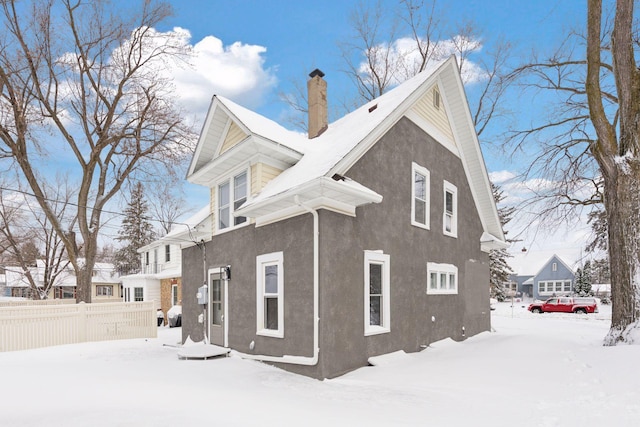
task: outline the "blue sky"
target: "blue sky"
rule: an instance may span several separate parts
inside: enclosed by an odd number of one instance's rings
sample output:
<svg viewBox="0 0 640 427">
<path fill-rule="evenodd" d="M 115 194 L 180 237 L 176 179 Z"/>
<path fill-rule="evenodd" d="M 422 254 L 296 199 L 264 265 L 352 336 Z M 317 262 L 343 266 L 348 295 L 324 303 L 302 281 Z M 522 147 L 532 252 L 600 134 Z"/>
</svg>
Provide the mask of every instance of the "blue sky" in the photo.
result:
<svg viewBox="0 0 640 427">
<path fill-rule="evenodd" d="M 292 80 L 304 85 L 309 72 L 318 67 L 325 72 L 330 106 L 356 97 L 354 85 L 343 71 L 346 67 L 339 45 L 349 41 L 354 34 L 349 18 L 361 0 L 330 0 L 316 1 L 274 0 L 250 1 L 172 0 L 176 14 L 156 29 L 161 32 L 174 32 L 185 46 L 194 52 L 189 66 L 169 67 L 181 103 L 199 130 L 212 96 L 216 94 L 224 96 L 290 128 L 285 119 L 290 112 L 288 105 L 279 100 L 278 93 L 290 93 L 293 89 Z M 462 22 L 473 21 L 476 35 L 481 36 L 482 48 L 470 57 L 471 62 L 481 60 L 484 52 L 502 39 L 508 40 L 514 48 L 513 64 L 527 61 L 532 51 L 547 52 L 560 43 L 569 29 L 585 22 L 586 6 L 584 1 L 570 0 L 509 1 L 505 0 L 481 1 L 443 0 L 438 3 L 438 16 L 451 37 L 453 28 Z M 553 253 L 561 254 L 569 265 L 573 264 L 584 242 L 585 230 L 566 230 L 562 233 L 527 235 L 520 236 L 524 240 L 513 248 L 521 261 L 514 259 L 512 265 L 518 272 L 530 272 L 519 265 L 535 268 Z M 522 170 L 527 158 L 511 160 L 491 144 L 503 129 L 498 126 L 485 139 L 483 150 L 488 169 L 494 180 L 513 177 Z M 540 100 L 524 99 L 515 87 L 504 102 L 522 124 L 533 120 L 531 104 Z M 186 185 L 187 199 L 194 212 L 208 203 L 209 190 L 200 186 Z M 383 4 L 390 15 L 399 7 L 399 0 L 384 0 Z M 64 153 L 56 153 L 57 170 L 66 170 Z M 469 84 L 466 88 L 471 104 L 480 85 Z M 107 231 L 114 233 L 117 226 L 114 222 Z M 524 245 L 530 250 L 522 256 L 520 250 Z M 400 38 L 408 34 L 400 32 L 395 37 Z M 535 253 L 543 254 L 532 261 Z M 128 1 L 126 7 L 134 7 Z"/>
<path fill-rule="evenodd" d="M 278 99 L 278 93 L 292 91 L 291 79 L 304 83 L 307 75 L 313 68 L 320 68 L 327 75 L 329 103 L 354 93 L 354 85 L 343 71 L 345 67 L 338 44 L 348 41 L 353 34 L 349 17 L 360 1 L 352 0 L 298 1 L 277 0 L 263 1 L 228 1 L 174 0 L 175 16 L 158 29 L 163 32 L 178 27 L 190 31 L 189 42 L 196 51 L 206 52 L 207 63 L 196 64 L 203 83 L 192 87 L 194 93 L 187 105 L 200 121 L 204 116 L 209 100 L 214 93 L 225 96 L 284 125 L 288 107 Z M 514 63 L 526 61 L 533 51 L 547 53 L 559 44 L 571 28 L 582 27 L 586 21 L 586 5 L 584 1 L 563 0 L 515 1 L 511 0 L 473 1 L 452 0 L 438 2 L 443 27 L 453 28 L 459 22 L 472 21 L 485 49 L 490 49 L 499 39 L 507 39 L 514 47 Z M 574 230 L 562 230 L 549 233 L 540 230 L 519 236 L 524 240 L 513 247 L 514 258 L 511 263 L 518 272 L 535 273 L 538 267 L 554 253 L 560 254 L 570 266 L 575 263 L 588 230 L 579 227 Z M 489 145 L 483 147 L 487 168 L 494 178 L 514 176 L 522 170 L 525 159 L 517 158 L 512 161 L 503 153 Z M 527 124 L 535 119 L 531 104 L 542 99 L 523 99 L 515 87 L 505 101 L 519 122 Z M 193 200 L 207 195 L 206 190 L 187 186 Z M 398 1 L 387 0 L 382 3 L 391 10 L 398 5 Z M 477 86 L 468 85 L 467 90 L 471 103 Z M 192 79 L 194 75 L 188 74 L 180 80 Z M 187 94 L 190 90 L 182 88 L 180 93 Z M 523 246 L 529 248 L 526 253 L 520 251 Z M 482 52 L 473 58 L 481 59 Z M 496 135 L 503 129 L 494 129 Z"/>
</svg>

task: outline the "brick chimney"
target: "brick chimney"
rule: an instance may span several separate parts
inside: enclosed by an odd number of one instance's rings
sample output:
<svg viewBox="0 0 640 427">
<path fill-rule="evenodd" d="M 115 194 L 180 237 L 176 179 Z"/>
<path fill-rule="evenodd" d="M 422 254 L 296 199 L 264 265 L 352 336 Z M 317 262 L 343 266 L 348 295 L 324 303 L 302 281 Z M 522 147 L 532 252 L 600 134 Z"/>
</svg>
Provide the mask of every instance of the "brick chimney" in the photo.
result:
<svg viewBox="0 0 640 427">
<path fill-rule="evenodd" d="M 307 83 L 308 95 L 308 133 L 309 139 L 315 138 L 324 132 L 328 128 L 327 89 L 327 82 L 323 79 L 324 73 L 317 68 L 309 74 L 310 79 Z"/>
</svg>

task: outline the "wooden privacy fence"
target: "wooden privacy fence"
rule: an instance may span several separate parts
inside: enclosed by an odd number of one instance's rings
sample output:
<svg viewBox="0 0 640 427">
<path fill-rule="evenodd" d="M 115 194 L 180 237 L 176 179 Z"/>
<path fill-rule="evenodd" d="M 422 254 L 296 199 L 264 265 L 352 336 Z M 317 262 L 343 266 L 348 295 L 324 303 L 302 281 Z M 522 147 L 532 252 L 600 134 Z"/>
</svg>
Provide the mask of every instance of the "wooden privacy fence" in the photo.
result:
<svg viewBox="0 0 640 427">
<path fill-rule="evenodd" d="M 11 307 L 0 307 L 0 352 L 22 350 L 43 347 L 84 342 L 157 337 L 157 320 L 154 302 L 104 303 L 23 306 Z"/>
</svg>

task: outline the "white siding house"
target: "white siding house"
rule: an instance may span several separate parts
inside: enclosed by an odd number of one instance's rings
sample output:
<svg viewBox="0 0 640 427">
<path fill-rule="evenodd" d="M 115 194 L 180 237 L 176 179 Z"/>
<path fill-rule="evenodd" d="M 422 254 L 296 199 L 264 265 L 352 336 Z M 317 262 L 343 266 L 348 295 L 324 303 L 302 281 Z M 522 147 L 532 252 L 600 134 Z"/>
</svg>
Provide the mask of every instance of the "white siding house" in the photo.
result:
<svg viewBox="0 0 640 427">
<path fill-rule="evenodd" d="M 181 297 L 182 258 L 181 253 L 182 247 L 186 245 L 193 245 L 205 236 L 211 229 L 211 217 L 208 205 L 182 223 L 177 223 L 167 235 L 137 250 L 140 255 L 140 273 L 121 276 L 124 302 L 145 301 L 155 301 L 158 308 L 162 310 L 164 317 L 171 306 L 180 305 Z"/>
</svg>

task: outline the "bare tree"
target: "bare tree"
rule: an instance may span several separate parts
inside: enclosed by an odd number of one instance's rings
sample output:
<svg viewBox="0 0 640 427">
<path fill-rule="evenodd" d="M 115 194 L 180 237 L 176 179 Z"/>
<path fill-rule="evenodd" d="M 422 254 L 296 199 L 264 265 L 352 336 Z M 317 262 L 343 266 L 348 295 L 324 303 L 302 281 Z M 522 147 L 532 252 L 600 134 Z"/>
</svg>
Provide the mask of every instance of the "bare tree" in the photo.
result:
<svg viewBox="0 0 640 427">
<path fill-rule="evenodd" d="M 189 210 L 179 190 L 180 183 L 172 181 L 163 181 L 151 183 L 147 187 L 147 196 L 149 203 L 149 210 L 153 218 L 159 222 L 160 232 L 156 233 L 161 237 L 169 233 L 176 220 Z"/>
<path fill-rule="evenodd" d="M 572 222 L 582 209 L 599 209 L 604 205 L 604 220 L 611 270 L 613 312 L 611 328 L 604 342 L 607 346 L 622 342 L 633 343 L 634 330 L 639 327 L 640 315 L 639 243 L 640 233 L 640 169 L 638 158 L 640 147 L 640 73 L 635 57 L 639 47 L 633 19 L 633 0 L 618 0 L 614 11 L 603 6 L 601 0 L 589 0 L 586 36 L 580 31 L 571 32 L 561 46 L 547 58 L 538 56 L 515 72 L 534 94 L 550 94 L 555 103 L 543 96 L 545 110 L 549 112 L 543 122 L 513 133 L 512 138 L 515 149 L 525 151 L 534 143 L 538 148 L 526 172 L 527 176 L 544 177 L 544 186 L 540 186 L 538 198 L 547 201 L 543 213 L 553 214 L 557 219 Z"/>
<path fill-rule="evenodd" d="M 344 71 L 352 80 L 357 92 L 357 100 L 342 99 L 341 111 L 348 111 L 383 94 L 396 85 L 440 63 L 454 53 L 464 77 L 478 84 L 473 98 L 472 115 L 477 133 L 481 135 L 492 121 L 509 113 L 500 103 L 513 78 L 506 65 L 511 56 L 511 47 L 509 43 L 499 40 L 490 48 L 485 48 L 473 22 L 466 22 L 448 27 L 439 17 L 440 13 L 435 0 L 402 0 L 394 12 L 385 10 L 381 2 L 373 3 L 361 2 L 351 14 L 351 25 L 354 34 L 352 40 L 341 42 L 339 47 L 345 67 Z M 306 130 L 305 114 L 307 107 L 305 85 L 293 82 L 293 92 L 280 94 L 280 99 L 288 105 L 292 112 L 288 118 L 289 123 L 301 130 Z M 478 54 L 482 47 L 482 55 Z"/>
<path fill-rule="evenodd" d="M 611 54 L 613 62 L 613 74 L 618 101 L 618 110 L 612 119 L 607 113 L 601 82 L 603 69 L 601 47 L 603 5 L 601 0 L 588 0 L 587 42 L 587 69 L 586 88 L 591 122 L 597 136 L 597 141 L 589 146 L 590 152 L 596 161 L 602 174 L 604 207 L 607 213 L 608 239 L 613 308 L 611 329 L 605 342 L 611 345 L 620 342 L 633 342 L 634 330 L 640 327 L 640 249 L 638 244 L 640 240 L 640 167 L 639 159 L 640 151 L 640 71 L 636 62 L 637 45 L 634 40 L 634 0 L 617 0 L 613 28 L 611 35 Z"/>
<path fill-rule="evenodd" d="M 53 229 L 47 216 L 43 214 L 38 203 L 30 196 L 15 191 L 10 194 L 4 190 L 0 190 L 0 234 L 7 243 L 8 258 L 19 267 L 23 277 L 29 285 L 32 296 L 38 299 L 46 299 L 60 276 L 66 273 L 69 262 L 64 245 L 60 237 Z M 43 183 L 46 192 L 50 197 L 51 208 L 59 221 L 64 222 L 68 214 L 70 200 L 73 194 L 72 190 L 60 179 L 50 185 Z M 31 248 L 35 248 L 37 252 L 34 256 Z M 69 223 L 74 224 L 72 218 Z"/>
<path fill-rule="evenodd" d="M 0 152 L 13 158 L 54 230 L 61 239 L 78 278 L 77 301 L 91 301 L 91 279 L 105 207 L 120 191 L 124 182 L 165 166 L 170 174 L 175 163 L 191 150 L 192 137 L 174 101 L 173 87 L 163 73 L 163 66 L 184 56 L 183 44 L 169 33 L 159 33 L 153 28 L 173 12 L 167 3 L 142 0 L 137 9 L 115 11 L 117 6 L 107 1 L 64 0 L 59 3 L 36 0 L 32 2 L 3 1 L 0 7 Z M 49 150 L 55 150 L 58 155 L 65 154 L 80 182 L 75 202 L 78 237 L 56 215 L 43 184 L 46 179 L 39 171 Z M 78 245 L 83 245 L 84 263 L 78 256 Z"/>
</svg>

